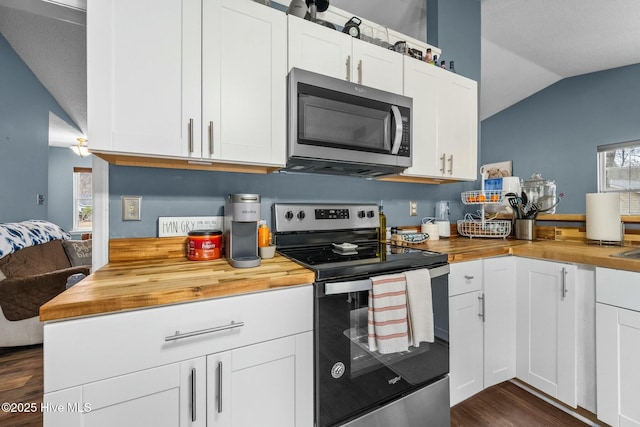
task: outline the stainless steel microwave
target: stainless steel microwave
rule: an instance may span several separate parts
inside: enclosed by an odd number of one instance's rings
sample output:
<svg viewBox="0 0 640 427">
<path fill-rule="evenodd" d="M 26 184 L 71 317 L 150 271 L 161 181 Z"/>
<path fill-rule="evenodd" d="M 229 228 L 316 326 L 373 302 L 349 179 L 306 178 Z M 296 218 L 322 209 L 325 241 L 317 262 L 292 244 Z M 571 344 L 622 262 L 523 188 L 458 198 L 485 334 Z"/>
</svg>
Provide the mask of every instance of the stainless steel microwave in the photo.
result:
<svg viewBox="0 0 640 427">
<path fill-rule="evenodd" d="M 412 98 L 364 86 L 300 69 L 293 68 L 288 75 L 288 158 L 285 170 L 291 171 L 334 174 L 368 177 L 376 177 L 399 174 L 412 164 Z"/>
</svg>

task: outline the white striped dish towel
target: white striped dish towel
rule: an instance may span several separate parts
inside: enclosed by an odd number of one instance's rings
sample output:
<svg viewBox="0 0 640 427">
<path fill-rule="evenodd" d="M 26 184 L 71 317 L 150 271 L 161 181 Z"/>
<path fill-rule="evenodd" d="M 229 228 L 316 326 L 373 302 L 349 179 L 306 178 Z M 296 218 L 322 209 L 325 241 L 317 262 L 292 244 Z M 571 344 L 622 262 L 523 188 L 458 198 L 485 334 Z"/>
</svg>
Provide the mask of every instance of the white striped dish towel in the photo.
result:
<svg viewBox="0 0 640 427">
<path fill-rule="evenodd" d="M 372 277 L 372 289 L 369 293 L 368 316 L 368 341 L 370 350 L 386 354 L 404 351 L 408 351 L 408 336 L 406 290 L 406 281 L 403 274 Z"/>
<path fill-rule="evenodd" d="M 418 347 L 421 342 L 434 342 L 434 326 L 431 281 L 431 277 L 428 269 L 420 269 L 408 271 L 404 273 L 406 281 L 407 291 L 409 341 L 410 345 Z"/>
</svg>

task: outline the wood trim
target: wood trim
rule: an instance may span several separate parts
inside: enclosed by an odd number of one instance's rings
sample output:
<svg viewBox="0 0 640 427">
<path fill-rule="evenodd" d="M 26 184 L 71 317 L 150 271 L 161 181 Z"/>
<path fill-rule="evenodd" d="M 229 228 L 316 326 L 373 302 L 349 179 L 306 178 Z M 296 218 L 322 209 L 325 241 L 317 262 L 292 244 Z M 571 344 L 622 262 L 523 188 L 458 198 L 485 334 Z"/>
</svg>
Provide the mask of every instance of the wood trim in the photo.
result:
<svg viewBox="0 0 640 427">
<path fill-rule="evenodd" d="M 279 170 L 282 166 L 251 165 L 243 164 L 225 163 L 214 160 L 193 160 L 153 157 L 147 157 L 96 152 L 91 152 L 95 155 L 111 164 L 119 166 L 130 166 L 195 170 L 226 172 L 238 172 L 243 173 L 266 174 Z"/>
<path fill-rule="evenodd" d="M 92 168 L 84 167 L 74 167 L 73 170 L 74 173 L 92 173 Z"/>
<path fill-rule="evenodd" d="M 456 180 L 448 180 L 443 178 L 419 177 L 399 175 L 391 176 L 379 178 L 376 180 L 380 181 L 397 182 L 406 183 L 429 184 L 442 184 L 460 182 Z"/>
</svg>

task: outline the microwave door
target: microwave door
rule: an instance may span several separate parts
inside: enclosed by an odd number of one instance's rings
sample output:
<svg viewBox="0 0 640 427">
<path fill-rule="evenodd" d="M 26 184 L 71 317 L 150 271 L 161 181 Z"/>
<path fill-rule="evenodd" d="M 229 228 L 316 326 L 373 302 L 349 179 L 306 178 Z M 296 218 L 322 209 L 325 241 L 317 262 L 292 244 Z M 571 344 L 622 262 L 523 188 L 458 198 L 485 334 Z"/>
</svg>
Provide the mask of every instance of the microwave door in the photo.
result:
<svg viewBox="0 0 640 427">
<path fill-rule="evenodd" d="M 330 147 L 385 154 L 392 153 L 392 144 L 397 138 L 392 139 L 390 129 L 392 125 L 391 112 L 366 106 L 352 104 L 317 96 L 304 94 L 298 96 L 298 143 L 303 144 Z M 397 119 L 401 125 L 401 119 Z"/>
</svg>

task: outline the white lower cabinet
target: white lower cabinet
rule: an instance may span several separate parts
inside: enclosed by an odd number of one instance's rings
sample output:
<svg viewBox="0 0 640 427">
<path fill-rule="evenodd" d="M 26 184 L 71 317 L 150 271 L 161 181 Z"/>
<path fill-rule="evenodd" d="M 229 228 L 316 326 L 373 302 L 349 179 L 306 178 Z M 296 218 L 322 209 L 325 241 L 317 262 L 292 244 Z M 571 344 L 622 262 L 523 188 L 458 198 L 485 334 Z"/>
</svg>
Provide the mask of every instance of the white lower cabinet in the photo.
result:
<svg viewBox="0 0 640 427">
<path fill-rule="evenodd" d="M 551 396 L 573 407 L 577 407 L 576 376 L 577 365 L 576 358 L 576 265 L 522 258 L 518 258 L 517 273 L 517 368 L 516 373 L 518 378 Z"/>
<path fill-rule="evenodd" d="M 483 278 L 484 300 L 484 386 L 486 388 L 515 377 L 516 364 L 516 257 L 505 257 L 491 258 L 483 260 L 484 270 Z"/>
<path fill-rule="evenodd" d="M 596 271 L 596 288 L 597 386 L 597 415 L 599 419 L 614 427 L 640 427 L 640 273 L 599 268 Z"/>
<path fill-rule="evenodd" d="M 515 259 L 511 257 L 500 257 L 452 264 L 450 276 L 450 400 L 452 406 L 470 397 L 487 387 L 515 377 Z"/>
<path fill-rule="evenodd" d="M 44 425 L 48 427 L 168 426 L 291 427 L 311 427 L 313 423 L 313 373 L 312 292 L 311 285 L 259 293 L 45 324 L 45 396 Z M 179 339 L 172 339 L 177 329 L 182 334 L 196 333 Z"/>
</svg>

